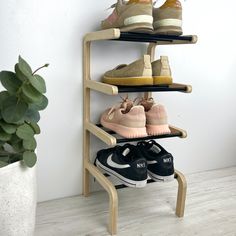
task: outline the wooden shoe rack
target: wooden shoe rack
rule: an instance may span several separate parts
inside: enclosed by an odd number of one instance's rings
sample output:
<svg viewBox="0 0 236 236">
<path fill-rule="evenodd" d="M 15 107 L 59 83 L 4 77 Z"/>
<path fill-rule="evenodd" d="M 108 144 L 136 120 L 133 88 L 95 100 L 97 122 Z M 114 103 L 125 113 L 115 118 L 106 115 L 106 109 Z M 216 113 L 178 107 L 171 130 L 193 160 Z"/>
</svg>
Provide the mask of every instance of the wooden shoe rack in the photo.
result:
<svg viewBox="0 0 236 236">
<path fill-rule="evenodd" d="M 133 87 L 115 86 L 95 81 L 90 78 L 90 54 L 91 42 L 101 40 L 113 40 L 139 42 L 149 43 L 147 49 L 147 54 L 151 55 L 151 60 L 154 61 L 155 52 L 155 48 L 157 45 L 178 44 L 193 44 L 197 42 L 197 36 L 193 35 L 187 36 L 171 36 L 155 35 L 140 33 L 136 33 L 122 32 L 118 29 L 110 29 L 89 33 L 85 35 L 83 43 L 83 86 L 84 90 L 83 113 L 83 182 L 83 192 L 84 196 L 88 196 L 90 191 L 89 182 L 89 174 L 91 174 L 101 185 L 108 193 L 109 197 L 109 231 L 112 236 L 117 233 L 118 200 L 117 189 L 124 187 L 123 185 L 115 186 L 107 178 L 93 163 L 90 159 L 90 134 L 92 134 L 110 146 L 114 146 L 119 143 L 130 142 L 153 139 L 174 137 L 187 138 L 187 133 L 183 130 L 170 125 L 171 132 L 170 134 L 157 136 L 151 136 L 143 138 L 129 139 L 118 137 L 111 131 L 104 129 L 101 125 L 91 123 L 90 118 L 90 90 L 92 90 L 110 95 L 117 95 L 120 93 L 126 93 L 139 92 L 144 93 L 145 98 L 151 97 L 152 92 L 170 92 L 175 91 L 187 93 L 191 93 L 192 89 L 190 85 L 179 84 L 175 83 L 169 86 L 143 86 Z M 176 208 L 176 215 L 179 217 L 183 217 L 184 213 L 186 193 L 187 184 L 184 175 L 175 169 L 175 178 L 178 183 L 178 188 Z M 149 183 L 154 181 L 148 180 Z"/>
</svg>

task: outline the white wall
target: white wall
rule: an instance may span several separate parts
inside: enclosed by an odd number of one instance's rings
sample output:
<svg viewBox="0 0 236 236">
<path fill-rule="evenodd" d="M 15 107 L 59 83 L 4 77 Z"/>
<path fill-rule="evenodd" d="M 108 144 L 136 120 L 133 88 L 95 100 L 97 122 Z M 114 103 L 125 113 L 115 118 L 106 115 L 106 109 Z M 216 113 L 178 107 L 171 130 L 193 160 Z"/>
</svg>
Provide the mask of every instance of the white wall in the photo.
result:
<svg viewBox="0 0 236 236">
<path fill-rule="evenodd" d="M 110 11 L 103 11 L 112 4 L 113 0 L 86 1 L 78 0 L 0 0 L 0 70 L 7 69 L 11 71 L 20 53 L 35 68 L 47 62 L 51 63 L 50 67 L 41 72 L 47 81 L 48 95 L 50 103 L 48 109 L 42 113 L 42 118 L 40 122 L 42 133 L 38 139 L 38 177 L 39 201 L 80 194 L 82 190 L 82 47 L 82 38 L 85 33 L 98 29 L 100 20 L 107 16 Z M 199 40 L 197 45 L 162 46 L 157 48 L 157 57 L 168 54 L 175 82 L 193 84 L 193 94 L 171 93 L 154 94 L 154 98 L 166 106 L 169 116 L 170 123 L 188 130 L 188 139 L 183 140 L 176 138 L 159 141 L 174 155 L 176 167 L 186 173 L 201 171 L 235 165 L 236 139 L 236 130 L 234 126 L 236 118 L 236 48 L 234 43 L 235 39 L 235 1 L 229 0 L 226 5 L 220 0 L 196 1 L 187 0 L 184 4 L 184 34 L 198 34 Z M 92 47 L 93 69 L 93 78 L 98 80 L 103 72 L 121 63 L 128 63 L 140 57 L 145 51 L 145 45 L 137 43 L 111 42 L 98 42 Z M 119 98 L 92 93 L 92 108 L 93 120 L 97 121 L 101 112 L 107 107 L 119 102 Z M 98 148 L 107 147 L 96 139 L 92 137 L 93 155 Z M 159 1 L 159 5 L 164 1 Z"/>
</svg>

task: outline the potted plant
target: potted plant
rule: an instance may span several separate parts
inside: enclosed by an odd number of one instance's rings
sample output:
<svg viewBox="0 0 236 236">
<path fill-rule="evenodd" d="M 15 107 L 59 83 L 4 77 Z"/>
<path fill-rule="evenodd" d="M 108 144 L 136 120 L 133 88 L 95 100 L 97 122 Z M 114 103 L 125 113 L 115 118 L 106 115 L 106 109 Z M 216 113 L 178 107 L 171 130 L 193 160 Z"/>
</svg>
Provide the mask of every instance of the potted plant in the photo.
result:
<svg viewBox="0 0 236 236">
<path fill-rule="evenodd" d="M 0 92 L 0 235 L 9 236 L 24 236 L 33 235 L 35 223 L 36 195 L 36 188 L 35 165 L 37 160 L 36 151 L 37 142 L 34 136 L 40 133 L 40 128 L 37 124 L 41 118 L 39 112 L 47 107 L 49 101 L 44 94 L 46 93 L 46 86 L 43 78 L 37 74 L 38 70 L 49 65 L 47 63 L 33 72 L 30 66 L 24 59 L 19 56 L 18 62 L 15 66 L 15 71 L 0 71 L 0 81 L 5 90 Z"/>
</svg>

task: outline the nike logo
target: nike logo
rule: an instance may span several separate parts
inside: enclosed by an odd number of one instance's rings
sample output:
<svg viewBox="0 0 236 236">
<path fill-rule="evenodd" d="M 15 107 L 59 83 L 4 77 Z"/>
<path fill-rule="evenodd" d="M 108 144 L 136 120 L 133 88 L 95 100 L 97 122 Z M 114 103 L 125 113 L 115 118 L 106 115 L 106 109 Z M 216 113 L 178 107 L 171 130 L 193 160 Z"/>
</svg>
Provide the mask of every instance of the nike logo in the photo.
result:
<svg viewBox="0 0 236 236">
<path fill-rule="evenodd" d="M 146 167 L 146 163 L 137 163 L 137 168 L 145 168 Z"/>
<path fill-rule="evenodd" d="M 158 162 L 155 160 L 151 161 L 147 161 L 147 164 L 156 164 Z"/>
<path fill-rule="evenodd" d="M 131 166 L 128 164 L 121 164 L 115 163 L 112 159 L 113 154 L 112 154 L 108 157 L 107 162 L 107 164 L 112 167 L 114 168 L 121 169 L 127 168 Z"/>
<path fill-rule="evenodd" d="M 168 163 L 172 162 L 171 158 L 164 158 L 163 161 L 164 163 Z"/>
</svg>

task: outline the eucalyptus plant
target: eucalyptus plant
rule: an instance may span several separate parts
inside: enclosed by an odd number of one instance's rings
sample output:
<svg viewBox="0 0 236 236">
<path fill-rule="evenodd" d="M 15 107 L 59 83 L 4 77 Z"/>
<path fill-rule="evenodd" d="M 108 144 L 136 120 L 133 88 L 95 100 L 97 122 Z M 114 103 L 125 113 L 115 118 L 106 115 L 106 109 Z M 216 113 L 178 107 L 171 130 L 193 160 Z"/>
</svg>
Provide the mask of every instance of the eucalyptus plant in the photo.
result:
<svg viewBox="0 0 236 236">
<path fill-rule="evenodd" d="M 33 72 L 28 63 L 19 55 L 18 63 L 15 66 L 15 72 L 7 71 L 0 71 L 0 80 L 5 90 L 0 92 L 0 168 L 12 163 L 21 160 L 29 167 L 33 167 L 37 161 L 37 157 L 35 151 L 37 145 L 35 135 L 40 134 L 40 128 L 38 124 L 40 117 L 39 111 L 44 110 L 48 104 L 48 98 L 44 95 L 46 92 L 46 87 L 44 79 L 36 73 L 41 69 L 48 66 L 48 63 Z"/>
</svg>

